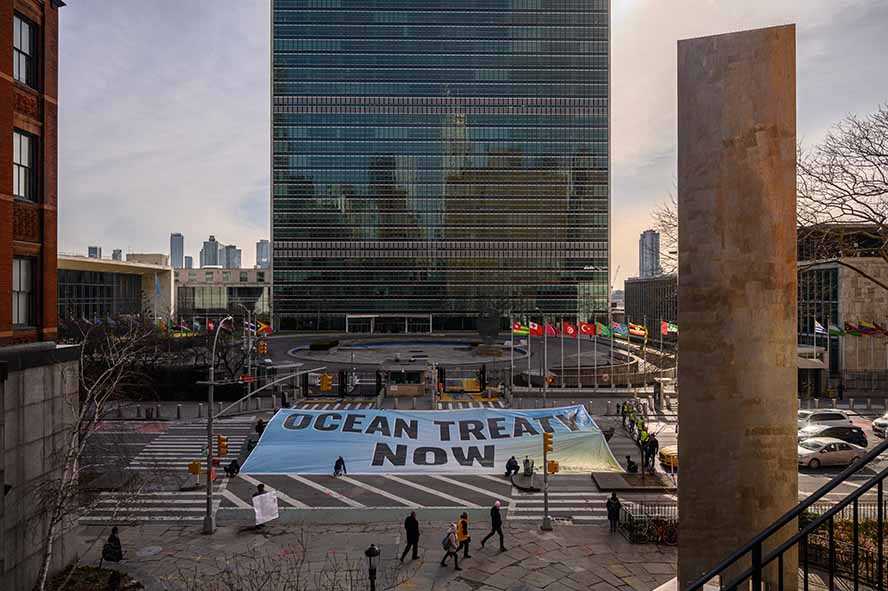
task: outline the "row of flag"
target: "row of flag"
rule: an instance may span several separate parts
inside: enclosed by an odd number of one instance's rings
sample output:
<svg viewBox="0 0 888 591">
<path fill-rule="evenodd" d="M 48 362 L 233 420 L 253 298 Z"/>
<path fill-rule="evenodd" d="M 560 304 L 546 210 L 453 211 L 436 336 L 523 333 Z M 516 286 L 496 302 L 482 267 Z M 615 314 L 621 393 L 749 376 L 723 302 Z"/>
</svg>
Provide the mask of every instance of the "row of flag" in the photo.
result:
<svg viewBox="0 0 888 591">
<path fill-rule="evenodd" d="M 834 324 L 830 323 L 828 329 L 818 322 L 820 321 L 814 320 L 815 335 L 826 335 L 827 333 L 831 336 L 873 336 L 884 337 L 888 336 L 888 330 L 875 322 L 859 321 L 856 325 L 849 322 L 844 322 L 844 328 L 840 328 Z"/>
<path fill-rule="evenodd" d="M 532 321 L 525 324 L 515 321 L 512 325 L 512 334 L 518 336 L 551 336 L 556 337 L 562 335 L 569 338 L 576 338 L 578 334 L 589 336 L 602 336 L 606 337 L 617 336 L 627 338 L 631 336 L 645 338 L 649 337 L 647 328 L 643 325 L 632 323 L 623 323 L 611 322 L 609 326 L 600 322 L 579 322 L 577 326 L 567 321 L 562 321 L 561 326 L 548 323 L 540 324 Z M 661 335 L 678 334 L 678 324 L 662 321 L 660 328 Z"/>
</svg>

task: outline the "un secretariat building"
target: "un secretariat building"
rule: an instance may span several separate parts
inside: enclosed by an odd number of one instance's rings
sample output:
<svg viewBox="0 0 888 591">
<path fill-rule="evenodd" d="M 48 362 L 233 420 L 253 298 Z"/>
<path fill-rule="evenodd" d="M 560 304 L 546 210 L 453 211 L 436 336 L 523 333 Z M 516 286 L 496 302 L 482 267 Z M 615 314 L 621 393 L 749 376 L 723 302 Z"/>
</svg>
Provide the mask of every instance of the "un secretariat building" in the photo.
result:
<svg viewBox="0 0 888 591">
<path fill-rule="evenodd" d="M 607 312 L 609 284 L 609 0 L 272 0 L 272 164 L 273 318 L 276 329 L 337 330 L 388 332 L 473 329 L 481 313 L 500 315 L 504 328 L 509 314 L 586 320 Z"/>
</svg>

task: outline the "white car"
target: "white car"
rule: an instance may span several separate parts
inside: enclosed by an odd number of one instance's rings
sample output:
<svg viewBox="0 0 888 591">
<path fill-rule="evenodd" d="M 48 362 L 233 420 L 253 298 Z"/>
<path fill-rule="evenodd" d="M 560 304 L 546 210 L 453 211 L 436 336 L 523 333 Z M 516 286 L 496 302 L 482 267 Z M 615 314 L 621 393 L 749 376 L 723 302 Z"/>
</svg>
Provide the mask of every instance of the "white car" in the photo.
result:
<svg viewBox="0 0 888 591">
<path fill-rule="evenodd" d="M 874 420 L 872 424 L 873 431 L 874 435 L 884 438 L 886 437 L 886 433 L 888 433 L 888 412 L 882 416 Z"/>
<path fill-rule="evenodd" d="M 842 411 L 833 409 L 827 410 L 798 410 L 798 429 L 800 430 L 810 425 L 848 426 L 852 426 L 853 424 L 850 418 Z"/>
<path fill-rule="evenodd" d="M 866 455 L 866 450 L 862 447 L 833 438 L 823 437 L 814 437 L 806 440 L 798 444 L 798 464 L 816 470 L 822 466 L 846 466 Z"/>
</svg>

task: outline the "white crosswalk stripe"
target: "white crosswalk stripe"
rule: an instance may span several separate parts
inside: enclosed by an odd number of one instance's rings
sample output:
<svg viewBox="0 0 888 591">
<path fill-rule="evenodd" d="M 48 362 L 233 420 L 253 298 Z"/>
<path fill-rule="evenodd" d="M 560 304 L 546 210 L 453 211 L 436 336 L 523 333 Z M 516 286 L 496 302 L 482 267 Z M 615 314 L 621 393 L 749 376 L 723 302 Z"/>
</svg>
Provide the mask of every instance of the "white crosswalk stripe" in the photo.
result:
<svg viewBox="0 0 888 591">
<path fill-rule="evenodd" d="M 442 402 L 437 402 L 437 410 L 454 410 L 478 408 L 505 408 L 507 407 L 504 401 L 500 400 L 491 400 L 487 401 L 464 401 Z"/>
<path fill-rule="evenodd" d="M 574 523 L 578 522 L 587 523 L 606 521 L 607 517 L 606 505 L 608 494 L 595 491 L 580 491 L 578 492 L 557 492 L 549 494 L 549 515 L 553 520 Z M 513 495 L 506 519 L 516 521 L 525 521 L 542 520 L 544 515 L 544 502 L 543 493 Z"/>
<path fill-rule="evenodd" d="M 327 399 L 322 401 L 303 401 L 295 404 L 294 407 L 301 410 L 352 410 L 371 409 L 375 407 L 375 403 L 366 401 L 362 402 L 347 402 L 343 400 L 331 400 Z"/>
</svg>

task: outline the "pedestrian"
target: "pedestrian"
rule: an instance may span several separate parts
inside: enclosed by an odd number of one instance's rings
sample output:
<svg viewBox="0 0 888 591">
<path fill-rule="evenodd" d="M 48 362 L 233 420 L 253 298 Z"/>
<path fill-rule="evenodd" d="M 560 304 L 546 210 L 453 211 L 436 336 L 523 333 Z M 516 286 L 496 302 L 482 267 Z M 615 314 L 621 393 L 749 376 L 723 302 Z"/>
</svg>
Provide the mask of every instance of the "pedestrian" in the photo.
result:
<svg viewBox="0 0 888 591">
<path fill-rule="evenodd" d="M 347 472 L 344 460 L 340 455 L 335 462 L 334 467 L 334 471 L 333 476 L 338 477 L 344 474 L 347 474 Z"/>
<path fill-rule="evenodd" d="M 611 534 L 616 532 L 618 527 L 621 505 L 615 491 L 608 500 L 606 504 L 608 520 L 609 520 Z"/>
<path fill-rule="evenodd" d="M 506 468 L 505 477 L 508 478 L 513 475 L 517 475 L 519 471 L 519 465 L 517 460 L 515 456 L 511 456 L 506 464 Z"/>
<path fill-rule="evenodd" d="M 264 419 L 260 418 L 257 422 L 255 426 L 255 430 L 257 434 L 261 436 L 266 426 L 266 421 L 265 423 Z"/>
<path fill-rule="evenodd" d="M 446 566 L 446 562 L 447 558 L 452 556 L 454 560 L 454 566 L 457 571 L 462 570 L 458 564 L 458 555 L 457 551 L 458 545 L 456 534 L 456 524 L 451 523 L 449 526 L 448 532 L 442 542 L 442 545 L 445 551 L 445 554 L 441 561 L 441 566 Z"/>
<path fill-rule="evenodd" d="M 266 493 L 265 488 L 263 483 L 260 483 L 257 485 L 257 489 L 253 494 L 251 498 L 254 497 L 261 495 Z"/>
<path fill-rule="evenodd" d="M 114 525 L 106 542 L 103 547 L 102 554 L 102 560 L 112 562 L 120 562 L 123 558 L 122 545 L 118 533 L 118 528 Z"/>
<path fill-rule="evenodd" d="M 625 429 L 627 425 L 628 409 L 628 402 L 623 402 L 620 407 L 621 409 L 621 416 L 624 429 Z"/>
<path fill-rule="evenodd" d="M 651 434 L 651 435 L 648 441 L 648 448 L 649 466 L 652 471 L 654 470 L 655 461 L 659 448 L 659 443 L 657 438 L 655 434 Z"/>
<path fill-rule="evenodd" d="M 458 543 L 457 552 L 461 549 L 464 551 L 463 558 L 467 559 L 471 557 L 469 554 L 469 547 L 471 540 L 468 529 L 468 516 L 466 512 L 463 512 L 460 517 L 457 530 L 457 539 Z"/>
<path fill-rule="evenodd" d="M 628 473 L 638 473 L 638 465 L 632 460 L 630 455 L 627 455 L 626 458 L 627 467 L 626 469 Z"/>
<path fill-rule="evenodd" d="M 240 469 L 240 465 L 236 457 L 225 467 L 226 474 L 229 478 L 233 478 L 238 475 Z"/>
<path fill-rule="evenodd" d="M 524 476 L 528 477 L 532 476 L 533 472 L 533 461 L 526 455 L 523 462 L 524 472 Z"/>
<path fill-rule="evenodd" d="M 496 533 L 499 537 L 500 547 L 500 552 L 503 552 L 507 550 L 504 545 L 504 537 L 502 529 L 502 519 L 500 509 L 501 504 L 498 499 L 491 508 L 490 512 L 491 518 L 491 531 L 482 539 L 481 546 L 483 550 L 486 541 Z"/>
<path fill-rule="evenodd" d="M 406 534 L 406 540 L 407 544 L 399 560 L 403 562 L 405 557 L 410 549 L 412 548 L 412 560 L 418 559 L 418 544 L 420 532 L 418 520 L 416 518 L 415 511 L 412 511 L 409 516 L 405 519 L 404 526 Z"/>
</svg>

